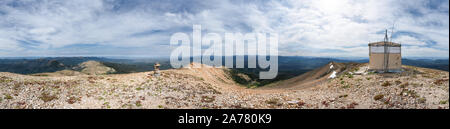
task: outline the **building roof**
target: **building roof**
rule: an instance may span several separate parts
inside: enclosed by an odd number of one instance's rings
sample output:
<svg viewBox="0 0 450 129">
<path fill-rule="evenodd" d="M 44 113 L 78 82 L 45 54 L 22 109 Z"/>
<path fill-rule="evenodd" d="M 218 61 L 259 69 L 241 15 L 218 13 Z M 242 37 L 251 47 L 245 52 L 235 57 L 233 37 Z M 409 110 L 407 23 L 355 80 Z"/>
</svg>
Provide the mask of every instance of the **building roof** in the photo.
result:
<svg viewBox="0 0 450 129">
<path fill-rule="evenodd" d="M 395 47 L 400 47 L 401 45 L 402 44 L 392 42 L 388 42 L 380 41 L 381 42 L 377 42 L 369 43 L 369 46 L 386 46 L 384 45 Z"/>
</svg>

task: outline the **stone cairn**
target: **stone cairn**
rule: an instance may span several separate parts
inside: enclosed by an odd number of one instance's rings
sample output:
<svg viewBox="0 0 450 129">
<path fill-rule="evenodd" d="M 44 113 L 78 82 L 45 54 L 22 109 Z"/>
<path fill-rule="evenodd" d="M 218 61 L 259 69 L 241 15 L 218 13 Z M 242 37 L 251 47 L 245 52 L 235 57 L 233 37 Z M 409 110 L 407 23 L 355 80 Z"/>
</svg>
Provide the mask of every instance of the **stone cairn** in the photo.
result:
<svg viewBox="0 0 450 129">
<path fill-rule="evenodd" d="M 162 76 L 161 75 L 160 70 L 160 66 L 159 62 L 156 62 L 154 65 L 154 74 L 152 74 L 156 77 Z"/>
</svg>

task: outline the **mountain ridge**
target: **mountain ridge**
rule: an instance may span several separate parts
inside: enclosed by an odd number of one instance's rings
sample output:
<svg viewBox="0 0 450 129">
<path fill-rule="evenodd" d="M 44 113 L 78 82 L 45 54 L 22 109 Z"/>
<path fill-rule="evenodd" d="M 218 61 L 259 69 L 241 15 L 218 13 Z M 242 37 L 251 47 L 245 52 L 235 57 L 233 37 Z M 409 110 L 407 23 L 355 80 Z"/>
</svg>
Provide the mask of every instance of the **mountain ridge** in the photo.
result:
<svg viewBox="0 0 450 129">
<path fill-rule="evenodd" d="M 203 109 L 208 108 L 231 109 L 254 108 L 258 109 L 277 108 L 313 109 L 344 108 L 348 109 L 357 108 L 369 109 L 392 108 L 397 109 L 412 108 L 416 109 L 429 108 L 437 109 L 441 108 L 448 109 L 448 82 L 449 74 L 445 71 L 409 66 L 403 66 L 405 72 L 379 74 L 367 72 L 365 68 L 367 64 L 350 65 L 351 67 L 336 62 L 332 62 L 312 71 L 317 73 L 307 74 L 311 78 L 299 79 L 298 83 L 315 82 L 318 78 L 320 83 L 315 83 L 311 86 L 304 87 L 295 83 L 281 83 L 272 87 L 247 87 L 234 81 L 227 68 L 185 68 L 161 70 L 161 76 L 154 76 L 152 71 L 124 74 L 89 75 L 69 76 L 34 76 L 10 73 L 0 72 L 0 108 L 83 108 L 100 108 L 104 109 L 115 108 L 135 109 L 150 108 L 156 109 L 161 108 L 190 108 Z M 332 77 L 333 71 L 339 71 Z M 362 74 L 356 74 L 363 70 Z M 290 84 L 285 86 L 280 84 Z"/>
</svg>

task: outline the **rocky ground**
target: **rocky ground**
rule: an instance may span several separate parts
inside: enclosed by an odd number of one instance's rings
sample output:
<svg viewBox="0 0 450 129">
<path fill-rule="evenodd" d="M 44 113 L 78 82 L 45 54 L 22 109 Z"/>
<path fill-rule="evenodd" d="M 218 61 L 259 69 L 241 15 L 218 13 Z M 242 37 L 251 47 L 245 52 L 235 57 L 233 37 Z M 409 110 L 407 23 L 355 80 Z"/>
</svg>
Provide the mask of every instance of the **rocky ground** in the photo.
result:
<svg viewBox="0 0 450 129">
<path fill-rule="evenodd" d="M 193 69 L 175 69 L 162 71 L 162 76 L 158 77 L 152 76 L 152 72 L 125 74 L 99 75 L 54 76 L 33 76 L 8 73 L 0 73 L 0 108 L 5 109 L 68 109 L 77 108 L 126 109 L 138 109 L 142 108 L 163 109 L 171 109 L 190 108 L 207 109 L 218 108 L 222 109 L 235 108 L 254 108 L 259 109 L 264 108 L 323 109 L 330 108 L 337 109 L 341 108 L 348 109 L 358 108 L 383 109 L 387 108 L 402 109 L 410 108 L 415 109 L 448 109 L 449 91 L 449 73 L 444 71 L 404 66 L 404 72 L 395 74 L 378 74 L 365 72 L 364 74 L 357 75 L 350 72 L 341 74 L 317 85 L 306 89 L 281 88 L 261 89 L 249 89 L 234 83 L 223 69 L 209 68 Z M 358 67 L 353 72 L 360 71 Z"/>
</svg>

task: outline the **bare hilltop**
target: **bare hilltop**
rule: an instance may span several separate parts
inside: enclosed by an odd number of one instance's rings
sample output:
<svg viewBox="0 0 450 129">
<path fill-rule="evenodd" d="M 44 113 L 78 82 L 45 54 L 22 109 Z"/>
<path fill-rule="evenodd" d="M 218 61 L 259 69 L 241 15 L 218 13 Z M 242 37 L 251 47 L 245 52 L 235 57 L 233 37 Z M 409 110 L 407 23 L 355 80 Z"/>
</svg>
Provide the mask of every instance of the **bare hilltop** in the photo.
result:
<svg viewBox="0 0 450 129">
<path fill-rule="evenodd" d="M 367 64 L 361 63 L 338 63 L 332 62 L 320 68 L 292 78 L 272 83 L 266 86 L 255 88 L 248 88 L 234 81 L 229 69 L 223 68 L 187 68 L 162 70 L 159 77 L 153 76 L 153 71 L 123 74 L 109 74 L 115 70 L 94 62 L 89 62 L 80 66 L 85 66 L 84 71 L 62 71 L 51 73 L 27 75 L 4 72 L 0 72 L 0 108 L 5 109 L 71 109 L 75 108 L 92 109 L 142 109 L 178 109 L 182 108 L 211 109 L 237 109 L 264 109 L 268 108 L 287 109 L 449 109 L 449 73 L 445 71 L 409 66 L 403 66 L 403 73 L 388 73 L 380 74 L 367 71 Z M 244 75 L 239 77 L 246 79 Z"/>
</svg>

